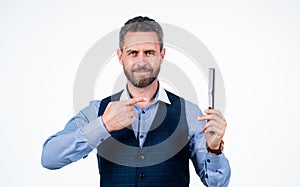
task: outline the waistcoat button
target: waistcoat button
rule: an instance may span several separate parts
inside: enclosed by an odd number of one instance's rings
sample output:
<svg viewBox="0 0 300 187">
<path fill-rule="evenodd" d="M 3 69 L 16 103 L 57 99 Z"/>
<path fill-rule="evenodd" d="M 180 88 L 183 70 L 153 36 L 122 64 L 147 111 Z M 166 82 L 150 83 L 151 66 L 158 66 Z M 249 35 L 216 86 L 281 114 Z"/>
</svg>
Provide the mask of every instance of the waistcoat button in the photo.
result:
<svg viewBox="0 0 300 187">
<path fill-rule="evenodd" d="M 139 175 L 140 179 L 143 179 L 145 177 L 144 173 L 142 173 Z"/>
</svg>

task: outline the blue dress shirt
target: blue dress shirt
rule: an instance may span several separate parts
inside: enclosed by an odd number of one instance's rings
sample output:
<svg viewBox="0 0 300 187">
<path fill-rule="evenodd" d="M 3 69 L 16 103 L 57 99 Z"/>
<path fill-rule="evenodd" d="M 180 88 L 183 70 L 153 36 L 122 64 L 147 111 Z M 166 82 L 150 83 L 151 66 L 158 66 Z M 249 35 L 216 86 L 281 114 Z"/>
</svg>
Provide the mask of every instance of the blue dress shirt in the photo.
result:
<svg viewBox="0 0 300 187">
<path fill-rule="evenodd" d="M 91 101 L 88 107 L 87 107 L 82 110 L 68 122 L 63 130 L 48 138 L 44 144 L 42 155 L 42 164 L 45 168 L 52 169 L 58 169 L 87 156 L 92 150 L 96 148 L 104 141 L 111 136 L 103 124 L 101 117 L 98 117 L 98 113 L 101 101 Z M 191 152 L 190 158 L 192 161 L 196 172 L 205 186 L 228 186 L 231 173 L 229 163 L 224 154 L 213 156 L 207 152 L 206 145 L 205 133 L 201 131 L 201 127 L 206 123 L 203 121 L 198 121 L 198 117 L 203 115 L 198 106 L 186 100 L 185 101 L 186 117 L 189 130 L 189 148 Z M 139 138 L 140 147 L 143 147 L 147 135 L 158 108 L 158 100 L 167 104 L 171 104 L 166 92 L 160 85 L 159 89 L 152 103 L 147 107 L 143 109 L 136 105 L 133 106 L 136 111 L 136 120 L 132 125 L 136 138 Z M 125 89 L 121 96 L 120 100 L 126 100 L 130 98 L 127 89 Z"/>
</svg>

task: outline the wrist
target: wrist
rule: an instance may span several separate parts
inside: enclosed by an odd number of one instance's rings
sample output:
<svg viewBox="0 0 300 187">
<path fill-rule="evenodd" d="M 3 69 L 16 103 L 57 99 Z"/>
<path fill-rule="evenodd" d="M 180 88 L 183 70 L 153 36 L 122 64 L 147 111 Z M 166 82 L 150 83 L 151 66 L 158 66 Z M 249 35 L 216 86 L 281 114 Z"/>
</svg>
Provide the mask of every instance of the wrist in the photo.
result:
<svg viewBox="0 0 300 187">
<path fill-rule="evenodd" d="M 222 139 L 217 149 L 213 148 L 210 148 L 207 144 L 207 149 L 209 153 L 215 156 L 223 153 L 224 147 L 224 142 Z"/>
<path fill-rule="evenodd" d="M 102 115 L 101 117 L 103 126 L 105 127 L 108 132 L 111 132 L 111 129 L 108 127 L 107 122 L 103 117 Z"/>
</svg>

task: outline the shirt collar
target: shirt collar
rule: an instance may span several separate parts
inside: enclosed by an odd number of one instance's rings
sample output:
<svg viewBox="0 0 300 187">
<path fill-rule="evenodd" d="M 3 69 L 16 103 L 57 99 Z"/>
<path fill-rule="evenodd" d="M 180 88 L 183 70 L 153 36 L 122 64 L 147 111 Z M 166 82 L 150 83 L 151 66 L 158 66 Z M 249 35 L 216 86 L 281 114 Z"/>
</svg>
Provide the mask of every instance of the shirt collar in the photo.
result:
<svg viewBox="0 0 300 187">
<path fill-rule="evenodd" d="M 161 85 L 160 83 L 159 86 L 158 91 L 154 99 L 153 103 L 157 101 L 161 101 L 165 103 L 170 105 L 171 103 L 169 99 L 166 91 Z M 126 100 L 130 99 L 130 95 L 127 89 L 127 85 L 121 95 L 120 100 Z"/>
</svg>

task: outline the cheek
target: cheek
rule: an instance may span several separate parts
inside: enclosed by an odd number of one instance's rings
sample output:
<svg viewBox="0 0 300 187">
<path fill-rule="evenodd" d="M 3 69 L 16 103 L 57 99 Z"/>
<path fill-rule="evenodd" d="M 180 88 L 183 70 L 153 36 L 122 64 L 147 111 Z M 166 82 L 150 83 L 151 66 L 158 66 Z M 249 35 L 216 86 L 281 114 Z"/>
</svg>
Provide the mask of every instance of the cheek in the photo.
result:
<svg viewBox="0 0 300 187">
<path fill-rule="evenodd" d="M 147 62 L 151 63 L 151 66 L 156 67 L 160 66 L 162 61 L 161 59 L 157 58 L 152 58 L 154 59 L 149 59 L 149 61 Z"/>
<path fill-rule="evenodd" d="M 129 65 L 133 65 L 137 60 L 133 58 L 126 57 L 122 59 L 123 63 L 124 64 Z"/>
<path fill-rule="evenodd" d="M 130 71 L 133 67 L 133 63 L 129 61 L 123 61 L 123 69 L 124 69 L 128 71 Z"/>
</svg>

